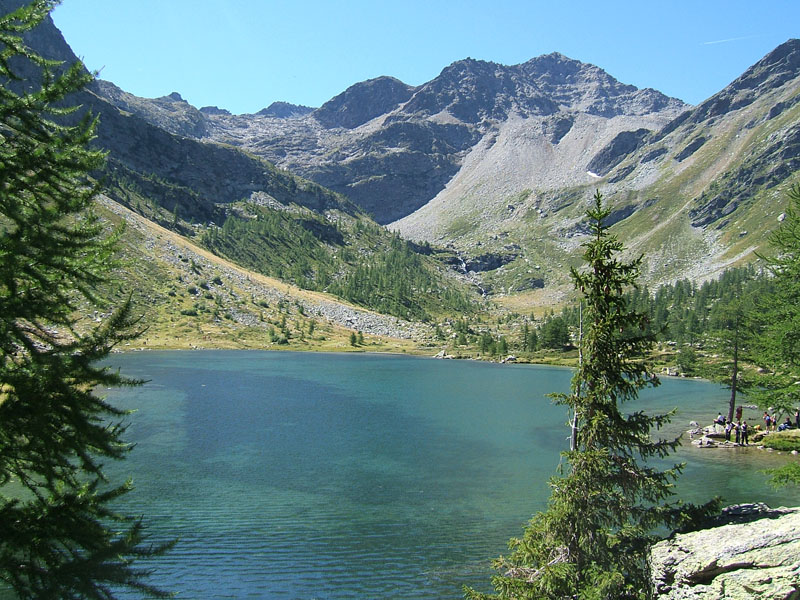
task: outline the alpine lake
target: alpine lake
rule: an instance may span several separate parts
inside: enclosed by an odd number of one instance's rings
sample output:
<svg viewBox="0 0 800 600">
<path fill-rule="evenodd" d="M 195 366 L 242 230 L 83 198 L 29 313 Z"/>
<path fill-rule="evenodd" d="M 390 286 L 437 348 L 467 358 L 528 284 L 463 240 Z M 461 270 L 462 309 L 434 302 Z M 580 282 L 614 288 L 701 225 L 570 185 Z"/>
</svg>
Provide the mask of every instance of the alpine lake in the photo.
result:
<svg viewBox="0 0 800 600">
<path fill-rule="evenodd" d="M 445 599 L 462 597 L 463 584 L 490 591 L 491 560 L 507 551 L 508 538 L 520 535 L 531 515 L 545 507 L 549 494 L 548 479 L 556 473 L 568 439 L 566 408 L 554 404 L 547 394 L 568 391 L 572 372 L 567 368 L 442 360 L 390 355 L 298 353 L 254 351 L 178 351 L 117 354 L 108 360 L 126 376 L 148 380 L 141 387 L 101 390 L 114 405 L 131 410 L 126 438 L 137 445 L 127 460 L 107 466 L 112 482 L 131 477 L 136 488 L 123 499 L 123 511 L 145 517 L 151 542 L 178 538 L 175 548 L 148 566 L 155 570 L 149 581 L 184 598 L 353 599 Z M 687 463 L 675 489 L 682 500 L 701 502 L 719 494 L 727 504 L 762 501 L 774 506 L 797 504 L 797 488 L 772 489 L 763 470 L 797 458 L 754 448 L 710 449 L 693 447 L 685 434 L 683 447 L 668 461 Z M 664 436 L 681 435 L 693 419 L 705 425 L 726 408 L 730 392 L 710 382 L 663 378 L 659 387 L 647 390 L 623 410 L 678 411 Z M 758 423 L 759 411 L 745 409 L 745 417 Z"/>
</svg>

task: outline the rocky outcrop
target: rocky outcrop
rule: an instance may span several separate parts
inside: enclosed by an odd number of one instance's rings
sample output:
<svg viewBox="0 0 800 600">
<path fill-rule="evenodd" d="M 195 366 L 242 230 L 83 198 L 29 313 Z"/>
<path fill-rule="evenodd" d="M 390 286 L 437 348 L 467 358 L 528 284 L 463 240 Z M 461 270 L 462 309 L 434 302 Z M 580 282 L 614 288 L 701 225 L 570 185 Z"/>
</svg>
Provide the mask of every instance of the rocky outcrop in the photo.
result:
<svg viewBox="0 0 800 600">
<path fill-rule="evenodd" d="M 517 258 L 518 254 L 513 252 L 505 253 L 493 253 L 489 252 L 470 258 L 465 261 L 465 267 L 467 271 L 478 272 L 489 271 L 497 269 L 511 262 Z"/>
<path fill-rule="evenodd" d="M 694 201 L 695 206 L 688 212 L 693 226 L 702 227 L 713 224 L 718 228 L 726 223 L 723 219 L 735 211 L 741 203 L 748 200 L 752 195 L 752 190 L 762 186 L 773 187 L 785 180 L 800 169 L 800 124 L 795 124 L 771 135 L 761 152 L 747 157 L 738 168 L 720 176 L 720 186 L 710 188 Z"/>
<path fill-rule="evenodd" d="M 313 112 L 313 108 L 301 105 L 297 105 L 285 102 L 278 101 L 272 103 L 267 107 L 259 111 L 255 114 L 264 116 L 280 118 L 286 118 L 299 117 Z"/>
<path fill-rule="evenodd" d="M 163 97 L 151 99 L 143 99 L 126 92 L 110 82 L 98 79 L 91 84 L 90 88 L 100 97 L 125 112 L 135 114 L 156 127 L 175 135 L 194 138 L 203 138 L 207 132 L 207 111 L 198 110 L 183 99 L 179 93 L 175 92 Z"/>
<path fill-rule="evenodd" d="M 231 115 L 230 111 L 226 109 L 222 109 L 216 106 L 206 106 L 199 108 L 200 112 L 204 114 L 217 115 Z"/>
<path fill-rule="evenodd" d="M 706 143 L 707 139 L 703 136 L 699 136 L 694 139 L 682 150 L 675 156 L 675 161 L 681 162 L 685 160 L 697 151 L 702 145 Z"/>
<path fill-rule="evenodd" d="M 768 90 L 778 88 L 796 77 L 800 67 L 800 41 L 795 39 L 782 44 L 755 64 L 723 90 L 713 96 L 693 110 L 689 119 L 698 124 L 735 110 L 739 110 L 751 104 Z"/>
<path fill-rule="evenodd" d="M 652 582 L 657 598 L 664 600 L 795 600 L 800 599 L 800 507 L 771 509 L 763 504 L 730 506 L 706 529 L 676 535 L 655 545 L 651 551 Z"/>
<path fill-rule="evenodd" d="M 620 133 L 591 160 L 587 167 L 588 170 L 599 175 L 606 175 L 627 156 L 639 147 L 649 132 L 646 128 L 641 128 L 635 131 L 624 131 Z"/>
<path fill-rule="evenodd" d="M 355 84 L 337 96 L 327 102 L 313 113 L 315 117 L 324 127 L 340 127 L 351 129 L 363 124 L 376 117 L 389 112 L 410 98 L 415 88 L 391 77 L 380 77 Z"/>
</svg>

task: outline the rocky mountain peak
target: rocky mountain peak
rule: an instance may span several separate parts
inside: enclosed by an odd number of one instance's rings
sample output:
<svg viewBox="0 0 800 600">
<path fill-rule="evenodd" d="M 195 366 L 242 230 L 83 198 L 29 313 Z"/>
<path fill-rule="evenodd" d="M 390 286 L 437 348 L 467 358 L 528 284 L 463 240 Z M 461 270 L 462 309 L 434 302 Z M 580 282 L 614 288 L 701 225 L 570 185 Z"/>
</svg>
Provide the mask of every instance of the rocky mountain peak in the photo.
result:
<svg viewBox="0 0 800 600">
<path fill-rule="evenodd" d="M 402 110 L 407 114 L 412 113 L 424 118 L 446 111 L 458 120 L 468 124 L 479 124 L 487 120 L 504 121 L 512 111 L 524 116 L 552 114 L 558 110 L 557 105 L 544 95 L 514 68 L 491 62 L 468 58 L 453 63 L 444 69 L 437 78 L 423 85 Z"/>
<path fill-rule="evenodd" d="M 231 115 L 230 111 L 226 109 L 222 109 L 216 106 L 205 106 L 198 109 L 201 113 L 209 115 Z"/>
<path fill-rule="evenodd" d="M 731 85 L 740 89 L 747 88 L 753 88 L 767 84 L 771 87 L 778 87 L 790 79 L 796 77 L 800 70 L 800 39 L 791 39 L 779 46 L 751 67 L 740 77 L 735 80 Z"/>
<path fill-rule="evenodd" d="M 552 115 L 561 111 L 578 111 L 609 118 L 620 115 L 642 115 L 664 111 L 677 114 L 687 107 L 678 99 L 670 98 L 654 90 L 639 90 L 634 86 L 621 83 L 598 67 L 575 60 L 555 52 L 534 58 L 520 65 L 508 66 L 469 58 L 455 62 L 445 68 L 437 78 L 424 85 L 404 107 L 403 113 L 413 112 L 425 117 L 446 111 L 465 123 L 477 124 L 485 120 L 504 121 L 512 111 L 523 117 Z"/>
<path fill-rule="evenodd" d="M 376 117 L 389 112 L 408 100 L 416 89 L 393 77 L 383 76 L 352 85 L 343 92 L 327 102 L 314 112 L 314 117 L 326 128 L 341 127 L 352 129 L 367 122 Z"/>
<path fill-rule="evenodd" d="M 160 98 L 161 100 L 177 102 L 186 102 L 178 92 L 173 92 L 168 95 Z"/>
<path fill-rule="evenodd" d="M 572 59 L 558 52 L 553 52 L 548 54 L 542 55 L 535 57 L 520 65 L 521 69 L 529 76 L 537 78 L 545 78 L 563 83 L 567 83 L 570 80 L 574 80 L 575 75 L 582 72 L 587 68 L 592 68 L 602 73 L 602 70 L 574 59 Z"/>
<path fill-rule="evenodd" d="M 306 106 L 293 104 L 286 102 L 278 101 L 273 103 L 255 114 L 259 115 L 278 118 L 287 118 L 303 116 L 314 111 L 316 109 Z"/>
<path fill-rule="evenodd" d="M 467 57 L 467 58 L 456 61 L 444 68 L 436 79 L 448 82 L 457 82 L 466 79 L 478 79 L 484 77 L 493 77 L 496 73 L 498 68 L 502 66 L 497 63 Z"/>
<path fill-rule="evenodd" d="M 678 99 L 672 98 L 651 89 L 639 89 L 632 85 L 622 83 L 602 69 L 594 65 L 569 58 L 557 52 L 534 58 L 518 66 L 528 79 L 544 94 L 569 110 L 576 110 L 606 117 L 612 117 L 620 114 L 641 115 L 664 110 L 679 112 L 687 106 Z"/>
</svg>

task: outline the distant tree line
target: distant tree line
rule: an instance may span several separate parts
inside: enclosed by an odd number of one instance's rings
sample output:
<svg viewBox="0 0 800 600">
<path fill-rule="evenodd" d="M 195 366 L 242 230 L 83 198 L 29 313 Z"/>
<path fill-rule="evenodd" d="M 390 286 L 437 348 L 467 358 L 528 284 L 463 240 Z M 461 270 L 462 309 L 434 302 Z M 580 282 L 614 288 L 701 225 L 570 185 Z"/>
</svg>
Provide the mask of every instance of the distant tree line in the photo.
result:
<svg viewBox="0 0 800 600">
<path fill-rule="evenodd" d="M 466 596 L 472 600 L 551 599 L 611 600 L 651 598 L 653 593 L 648 576 L 647 558 L 650 546 L 672 528 L 693 528 L 719 509 L 719 499 L 692 506 L 675 499 L 673 482 L 684 467 L 678 463 L 661 471 L 647 461 L 653 457 L 666 458 L 681 441 L 650 435 L 669 421 L 671 414 L 650 414 L 633 409 L 622 413 L 622 404 L 636 400 L 639 390 L 660 384 L 652 366 L 657 339 L 673 343 L 682 352 L 704 349 L 699 371 L 731 389 L 729 408 L 731 418 L 738 393 L 744 393 L 764 409 L 788 412 L 800 404 L 800 237 L 800 185 L 790 189 L 786 218 L 771 237 L 769 253 L 760 256 L 765 269 L 737 268 L 699 286 L 683 280 L 651 292 L 636 285 L 642 258 L 626 263 L 616 258 L 624 248 L 603 223 L 609 214 L 598 191 L 594 207 L 587 212 L 593 228 L 584 248 L 585 271 L 572 270 L 573 281 L 582 301 L 578 308 L 570 307 L 560 315 L 548 314 L 535 328 L 525 321 L 519 347 L 532 350 L 542 345 L 544 334 L 571 328 L 570 346 L 577 346 L 578 362 L 568 394 L 553 394 L 554 400 L 568 409 L 569 449 L 563 451 L 557 475 L 550 479 L 551 495 L 546 509 L 534 515 L 521 537 L 510 539 L 508 555 L 495 559 L 496 575 L 492 578 L 493 594 L 466 588 Z M 775 485 L 800 484 L 800 467 L 795 460 L 771 472 Z"/>
<path fill-rule="evenodd" d="M 679 439 L 661 439 L 650 434 L 670 420 L 670 414 L 646 414 L 640 411 L 623 412 L 622 404 L 636 400 L 640 389 L 659 385 L 650 360 L 655 335 L 648 331 L 648 316 L 632 307 L 623 292 L 637 283 L 642 258 L 626 263 L 617 258 L 624 248 L 604 223 L 610 213 L 597 192 L 594 205 L 587 213 L 591 223 L 590 239 L 584 245 L 587 270 L 571 272 L 575 287 L 582 297 L 582 329 L 578 339 L 579 361 L 568 393 L 552 394 L 556 403 L 566 406 L 570 432 L 568 449 L 562 450 L 558 473 L 549 480 L 551 495 L 546 509 L 534 515 L 520 537 L 509 540 L 509 554 L 493 561 L 498 573 L 492 578 L 493 594 L 465 588 L 466 597 L 475 600 L 567 600 L 644 600 L 651 597 L 646 557 L 651 544 L 659 538 L 658 530 L 690 525 L 718 509 L 716 500 L 701 506 L 684 504 L 675 497 L 674 482 L 683 466 L 656 468 L 649 459 L 667 457 L 679 444 Z"/>
<path fill-rule="evenodd" d="M 283 211 L 247 204 L 242 208 L 249 214 L 229 214 L 221 227 L 210 227 L 201 235 L 201 243 L 210 250 L 257 272 L 284 280 L 305 289 L 328 292 L 342 299 L 383 313 L 411 319 L 428 320 L 434 315 L 445 313 L 471 313 L 476 309 L 464 286 L 447 278 L 436 264 L 413 244 L 375 224 L 359 219 L 332 223 L 321 216 L 306 210 L 295 212 Z"/>
</svg>

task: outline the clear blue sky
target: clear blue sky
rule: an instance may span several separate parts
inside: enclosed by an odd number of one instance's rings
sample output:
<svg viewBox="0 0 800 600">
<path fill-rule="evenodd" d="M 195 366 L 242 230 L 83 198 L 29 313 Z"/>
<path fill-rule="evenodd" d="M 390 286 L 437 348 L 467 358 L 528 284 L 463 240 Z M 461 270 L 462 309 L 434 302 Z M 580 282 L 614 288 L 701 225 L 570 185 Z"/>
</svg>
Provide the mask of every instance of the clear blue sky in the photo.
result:
<svg viewBox="0 0 800 600">
<path fill-rule="evenodd" d="M 317 107 L 356 82 L 387 74 L 414 86 L 433 79 L 450 63 L 468 57 L 512 65 L 555 50 L 580 61 L 597 65 L 622 82 L 655 89 L 695 105 L 717 92 L 775 47 L 793 37 L 800 37 L 800 0 L 659 0 L 605 1 L 532 0 L 158 0 L 64 0 L 52 15 L 73 50 L 92 69 L 101 69 L 100 76 L 139 96 L 156 97 L 176 91 L 196 107 L 215 105 L 235 113 L 255 112 L 277 100 Z"/>
</svg>

